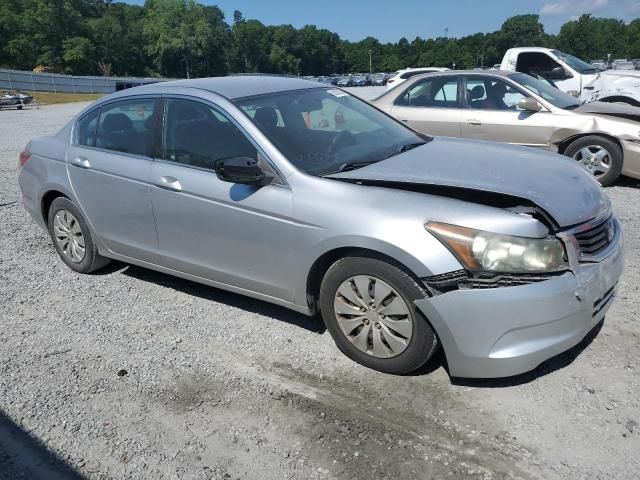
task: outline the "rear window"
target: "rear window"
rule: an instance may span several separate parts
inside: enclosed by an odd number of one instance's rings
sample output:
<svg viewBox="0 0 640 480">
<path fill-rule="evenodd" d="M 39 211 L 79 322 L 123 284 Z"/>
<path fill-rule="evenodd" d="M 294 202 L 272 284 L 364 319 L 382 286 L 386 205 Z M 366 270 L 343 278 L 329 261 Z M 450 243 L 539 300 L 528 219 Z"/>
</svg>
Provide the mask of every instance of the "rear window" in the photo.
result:
<svg viewBox="0 0 640 480">
<path fill-rule="evenodd" d="M 77 144 L 85 146 L 95 147 L 96 132 L 99 114 L 99 108 L 90 112 L 79 120 L 77 124 Z"/>
<path fill-rule="evenodd" d="M 96 135 L 95 147 L 126 153 L 149 156 L 151 155 L 153 115 L 155 99 L 143 98 L 145 99 L 129 100 L 118 102 L 102 107 Z"/>
</svg>

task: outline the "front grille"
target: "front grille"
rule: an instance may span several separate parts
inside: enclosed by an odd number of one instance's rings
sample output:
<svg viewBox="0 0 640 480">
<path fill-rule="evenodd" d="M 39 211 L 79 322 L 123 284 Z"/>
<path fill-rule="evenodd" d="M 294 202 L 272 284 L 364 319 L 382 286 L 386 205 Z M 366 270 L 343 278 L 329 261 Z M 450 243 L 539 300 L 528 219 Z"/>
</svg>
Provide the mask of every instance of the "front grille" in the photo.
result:
<svg viewBox="0 0 640 480">
<path fill-rule="evenodd" d="M 480 275 L 474 278 L 470 278 L 465 281 L 460 283 L 460 288 L 488 288 L 505 287 L 526 285 L 547 280 L 554 276 L 554 273 L 530 274 L 526 274 L 499 274 L 492 276 L 488 276 Z"/>
<path fill-rule="evenodd" d="M 615 234 L 615 223 L 612 217 L 609 217 L 608 219 L 596 226 L 584 231 L 575 234 L 575 237 L 579 245 L 581 253 L 585 255 L 596 255 L 606 249 L 610 244 Z"/>
<path fill-rule="evenodd" d="M 424 278 L 425 283 L 433 294 L 438 294 L 460 289 L 482 289 L 518 286 L 545 281 L 564 272 L 559 272 L 532 274 L 526 273 L 512 273 L 468 272 L 464 270 L 456 271 Z"/>
</svg>

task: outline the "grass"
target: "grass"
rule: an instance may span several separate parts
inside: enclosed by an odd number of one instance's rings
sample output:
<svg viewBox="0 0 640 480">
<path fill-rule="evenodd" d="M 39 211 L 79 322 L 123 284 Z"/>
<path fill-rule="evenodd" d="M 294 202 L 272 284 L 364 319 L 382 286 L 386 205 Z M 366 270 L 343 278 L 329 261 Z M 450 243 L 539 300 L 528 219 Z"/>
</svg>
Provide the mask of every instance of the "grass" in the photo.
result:
<svg viewBox="0 0 640 480">
<path fill-rule="evenodd" d="M 56 104 L 76 102 L 91 101 L 98 99 L 106 94 L 73 93 L 36 92 L 29 92 L 30 95 L 33 95 L 35 101 L 42 105 L 47 104 Z"/>
</svg>

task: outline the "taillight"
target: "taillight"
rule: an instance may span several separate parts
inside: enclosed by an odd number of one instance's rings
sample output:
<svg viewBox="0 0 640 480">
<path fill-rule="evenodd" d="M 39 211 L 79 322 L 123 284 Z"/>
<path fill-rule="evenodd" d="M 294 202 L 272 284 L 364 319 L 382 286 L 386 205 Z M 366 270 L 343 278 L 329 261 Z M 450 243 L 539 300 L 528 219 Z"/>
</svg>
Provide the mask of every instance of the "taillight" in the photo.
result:
<svg viewBox="0 0 640 480">
<path fill-rule="evenodd" d="M 31 157 L 31 153 L 25 150 L 26 151 L 22 151 L 19 156 L 19 163 L 20 167 L 24 167 L 24 166 L 30 158 Z"/>
</svg>

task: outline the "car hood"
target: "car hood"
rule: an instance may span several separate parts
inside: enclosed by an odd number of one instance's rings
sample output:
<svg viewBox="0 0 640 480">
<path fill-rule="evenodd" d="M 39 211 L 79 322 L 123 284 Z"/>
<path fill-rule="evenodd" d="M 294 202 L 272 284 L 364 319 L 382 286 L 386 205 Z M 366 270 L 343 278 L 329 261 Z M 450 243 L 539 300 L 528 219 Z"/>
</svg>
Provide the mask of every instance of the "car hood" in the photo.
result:
<svg viewBox="0 0 640 480">
<path fill-rule="evenodd" d="M 635 107 L 630 105 L 624 104 L 604 102 L 599 102 L 595 102 L 585 103 L 574 109 L 573 110 L 574 112 L 604 115 L 628 119 L 640 122 L 640 107 Z"/>
<path fill-rule="evenodd" d="M 575 165 L 573 160 L 562 156 L 525 147 L 519 147 L 489 142 L 441 137 L 436 137 L 426 144 L 390 158 L 355 170 L 334 174 L 328 177 L 346 180 L 392 184 L 426 185 L 500 194 L 524 199 L 542 209 L 555 220 L 559 227 L 566 227 L 584 222 L 593 218 L 609 207 L 609 200 L 595 179 Z"/>
<path fill-rule="evenodd" d="M 607 70 L 599 73 L 601 74 L 599 75 L 612 76 L 623 76 L 640 77 L 640 71 L 632 70 Z"/>
</svg>

